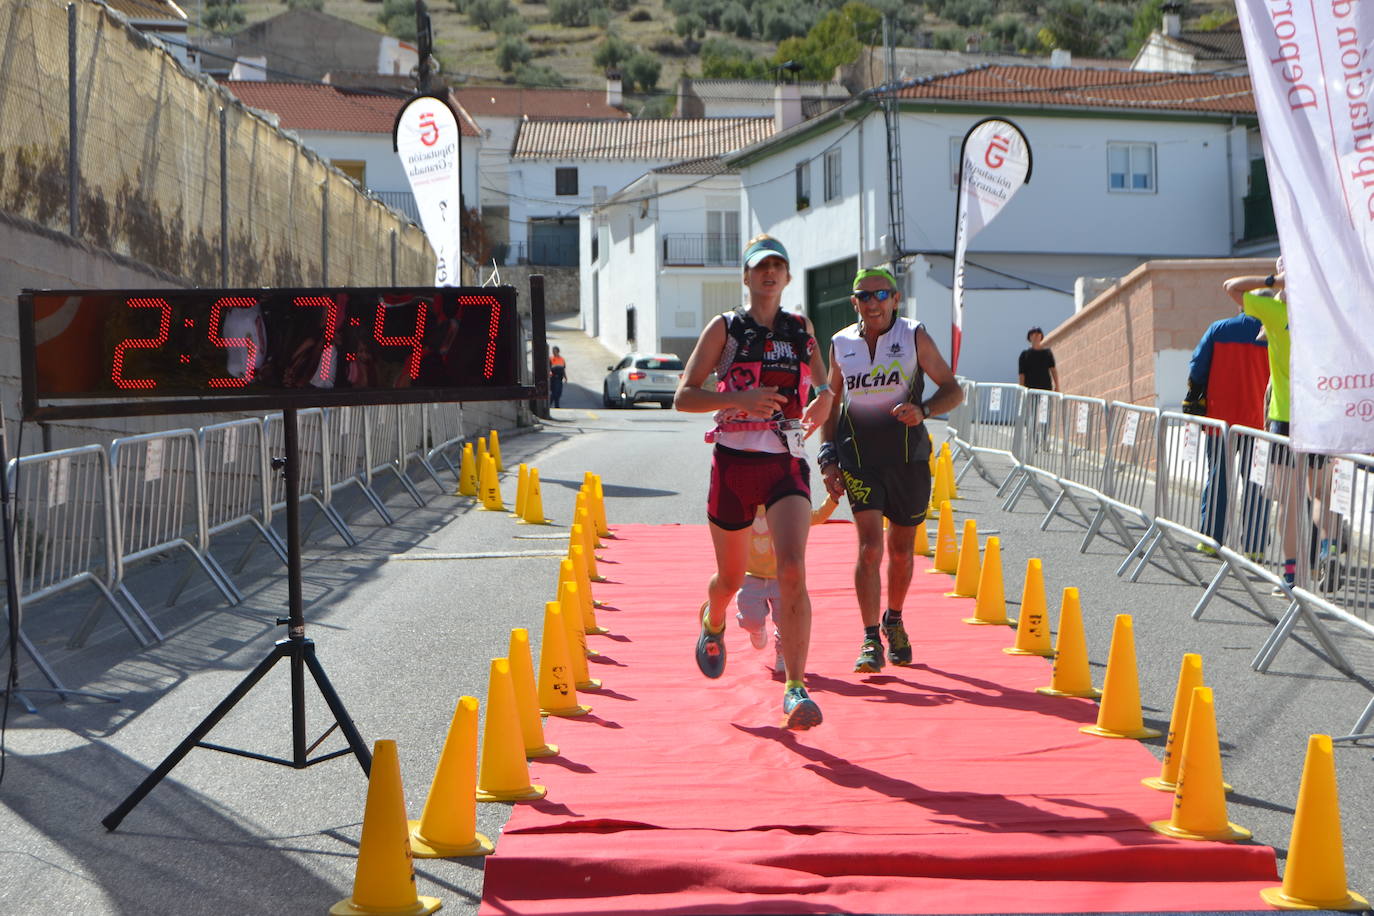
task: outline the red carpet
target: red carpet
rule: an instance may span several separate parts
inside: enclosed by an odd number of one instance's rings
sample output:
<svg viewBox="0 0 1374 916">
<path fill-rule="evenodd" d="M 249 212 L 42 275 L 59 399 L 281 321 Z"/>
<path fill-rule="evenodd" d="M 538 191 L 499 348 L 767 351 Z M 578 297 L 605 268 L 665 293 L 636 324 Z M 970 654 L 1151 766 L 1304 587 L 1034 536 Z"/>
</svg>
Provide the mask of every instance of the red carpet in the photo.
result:
<svg viewBox="0 0 1374 916">
<path fill-rule="evenodd" d="M 727 673 L 716 682 L 702 678 L 693 661 L 695 618 L 713 562 L 705 526 L 623 526 L 605 548 L 595 597 L 611 606 L 598 614 L 613 635 L 588 638 L 603 655 L 591 664 L 604 689 L 579 694 L 594 713 L 585 719 L 548 719 L 545 733 L 564 755 L 531 763 L 532 778 L 549 787 L 548 799 L 516 808 L 486 867 L 482 914 L 661 913 L 998 913 L 1263 909 L 1257 889 L 1277 882 L 1273 851 L 1267 847 L 1179 841 L 1156 835 L 1147 822 L 1170 816 L 1172 796 L 1145 788 L 1138 780 L 1159 773 L 1156 758 L 1138 743 L 1083 736 L 1076 726 L 1096 720 L 1095 703 L 1035 694 L 1051 677 L 1046 659 L 1005 655 L 1013 630 L 964 625 L 973 601 L 944 597 L 952 577 L 928 573 L 921 557 L 905 610 L 917 664 L 872 675 L 851 674 L 862 633 L 852 589 L 854 534 L 850 524 L 829 524 L 812 530 L 807 573 L 814 612 L 808 687 L 826 717 L 820 728 L 796 734 L 780 728 L 782 683 L 771 676 L 772 648 L 756 652 L 730 615 Z"/>
</svg>

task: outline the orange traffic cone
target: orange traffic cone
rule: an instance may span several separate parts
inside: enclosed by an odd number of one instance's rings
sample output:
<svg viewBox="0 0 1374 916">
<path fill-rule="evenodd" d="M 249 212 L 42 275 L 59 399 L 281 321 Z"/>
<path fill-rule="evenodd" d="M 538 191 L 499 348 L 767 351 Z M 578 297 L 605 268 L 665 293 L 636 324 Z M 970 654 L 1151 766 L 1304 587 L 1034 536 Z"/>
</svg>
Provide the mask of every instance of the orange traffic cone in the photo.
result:
<svg viewBox="0 0 1374 916">
<path fill-rule="evenodd" d="M 491 429 L 489 439 L 489 453 L 493 458 L 498 472 L 506 470 L 501 455 L 499 436 L 497 429 Z"/>
<path fill-rule="evenodd" d="M 1338 791 L 1331 737 L 1326 735 L 1310 735 L 1301 781 L 1296 811 L 1290 838 L 1288 858 L 1281 887 L 1261 889 L 1260 896 L 1271 906 L 1283 909 L 1365 910 L 1371 907 L 1364 897 L 1347 889 Z"/>
<path fill-rule="evenodd" d="M 518 712 L 508 659 L 498 658 L 491 661 L 489 678 L 487 714 L 482 743 L 481 767 L 477 784 L 476 801 L 483 802 L 532 800 L 545 797 L 547 791 L 544 786 L 531 784 L 524 749 Z"/>
<path fill-rule="evenodd" d="M 1208 686 L 1193 687 L 1188 718 L 1188 723 L 1171 819 L 1154 822 L 1149 826 L 1157 832 L 1181 839 L 1224 841 L 1248 839 L 1252 832 L 1228 821 L 1212 690 Z"/>
<path fill-rule="evenodd" d="M 1078 589 L 1073 587 L 1065 587 L 1062 598 L 1051 686 L 1036 688 L 1036 692 L 1044 695 L 1098 698 L 1102 692 L 1092 686 L 1091 675 L 1080 605 Z"/>
<path fill-rule="evenodd" d="M 523 518 L 528 489 L 528 466 L 521 462 L 518 466 L 517 479 L 517 488 L 514 509 L 510 516 L 519 519 Z"/>
<path fill-rule="evenodd" d="M 559 752 L 559 746 L 545 742 L 529 643 L 528 631 L 523 628 L 514 628 L 511 633 L 509 652 L 510 669 L 526 757 L 533 758 L 556 756 Z"/>
<path fill-rule="evenodd" d="M 1097 724 L 1079 727 L 1081 732 L 1112 738 L 1129 738 L 1138 739 L 1158 737 L 1161 733 L 1155 729 L 1144 727 L 1141 711 L 1132 619 L 1130 615 L 1118 614 L 1115 621 Z"/>
<path fill-rule="evenodd" d="M 975 607 L 975 616 L 963 619 L 965 623 L 977 625 L 1007 625 L 1011 622 L 1006 616 L 1005 597 L 1000 554 L 1000 537 L 990 536 L 984 546 L 982 563 Z"/>
<path fill-rule="evenodd" d="M 477 475 L 474 451 L 471 443 L 465 443 L 460 462 L 459 482 L 456 496 L 474 497 L 478 496 L 477 481 Z"/>
<path fill-rule="evenodd" d="M 561 588 L 564 581 L 577 582 L 579 599 L 579 611 L 584 633 L 588 635 L 609 635 L 610 630 L 600 625 L 597 620 L 593 603 L 587 599 L 590 594 L 590 585 L 585 580 L 585 571 L 578 568 L 585 555 L 585 550 L 578 546 L 570 552 L 570 556 L 560 561 L 559 595 L 563 594 Z M 589 654 L 599 654 L 594 650 L 589 650 Z"/>
<path fill-rule="evenodd" d="M 581 621 L 584 613 L 580 604 L 580 589 L 578 583 L 566 580 L 561 586 L 559 601 L 562 609 L 568 648 L 576 685 L 579 690 L 589 690 L 598 688 L 603 684 L 600 680 L 591 677 L 586 659 L 589 653 L 586 643 L 585 631 Z"/>
<path fill-rule="evenodd" d="M 930 557 L 934 555 L 929 542 L 929 536 L 925 519 L 917 524 L 914 541 L 914 555 Z"/>
<path fill-rule="evenodd" d="M 594 511 L 598 536 L 604 537 L 615 537 L 609 526 L 605 509 L 604 488 L 600 475 L 594 475 L 593 493 Z"/>
<path fill-rule="evenodd" d="M 521 518 L 521 523 L 542 525 L 549 524 L 544 515 L 543 510 L 538 467 L 531 467 L 529 471 L 525 501 Z"/>
<path fill-rule="evenodd" d="M 375 742 L 352 896 L 330 907 L 331 916 L 371 916 L 375 914 L 401 914 L 405 916 L 419 916 L 435 912 L 442 904 L 437 898 L 417 896 L 406 817 L 406 807 L 395 740 L 383 739 Z"/>
<path fill-rule="evenodd" d="M 976 597 L 980 570 L 980 557 L 978 544 L 976 520 L 966 519 L 964 524 L 963 537 L 958 554 L 957 573 L 952 591 L 945 594 L 952 597 Z"/>
<path fill-rule="evenodd" d="M 575 675 L 568 649 L 568 643 L 561 605 L 560 601 L 548 601 L 546 607 L 542 635 L 539 680 L 539 709 L 544 714 L 563 717 L 575 717 L 585 715 L 591 711 L 591 707 L 579 704 L 575 682 Z"/>
<path fill-rule="evenodd" d="M 941 505 L 942 511 L 939 518 L 933 567 L 927 572 L 940 572 L 952 575 L 957 574 L 958 558 L 958 548 L 954 531 L 953 513 L 946 499 Z"/>
<path fill-rule="evenodd" d="M 1204 686 L 1202 657 L 1195 653 L 1186 653 L 1182 656 L 1160 775 L 1141 779 L 1144 785 L 1162 791 L 1175 792 L 1177 788 L 1179 768 L 1183 752 L 1188 720 L 1194 688 Z"/>
<path fill-rule="evenodd" d="M 1014 645 L 1003 649 L 1008 654 L 1050 657 L 1054 654 L 1051 641 L 1041 559 L 1032 558 L 1028 560 Z"/>
<path fill-rule="evenodd" d="M 495 462 L 489 453 L 483 459 L 481 464 L 479 481 L 482 503 L 481 509 L 488 511 L 504 511 Z"/>
<path fill-rule="evenodd" d="M 478 699 L 468 696 L 460 698 L 452 720 L 420 819 L 409 823 L 410 844 L 414 857 L 441 858 L 487 855 L 495 851 L 491 840 L 476 831 L 476 802 L 471 790 L 476 780 L 478 733 Z"/>
</svg>

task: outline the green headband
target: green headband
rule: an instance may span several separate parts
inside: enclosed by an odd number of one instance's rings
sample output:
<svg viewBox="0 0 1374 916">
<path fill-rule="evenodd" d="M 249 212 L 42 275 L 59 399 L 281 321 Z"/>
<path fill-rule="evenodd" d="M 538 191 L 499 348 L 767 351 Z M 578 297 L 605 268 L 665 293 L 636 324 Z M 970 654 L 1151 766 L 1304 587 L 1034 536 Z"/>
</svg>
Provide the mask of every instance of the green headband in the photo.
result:
<svg viewBox="0 0 1374 916">
<path fill-rule="evenodd" d="M 883 268 L 865 268 L 859 270 L 852 281 L 852 288 L 857 288 L 859 283 L 863 280 L 872 277 L 880 277 L 886 280 L 894 291 L 900 291 L 897 282 L 892 274 L 887 270 Z"/>
</svg>

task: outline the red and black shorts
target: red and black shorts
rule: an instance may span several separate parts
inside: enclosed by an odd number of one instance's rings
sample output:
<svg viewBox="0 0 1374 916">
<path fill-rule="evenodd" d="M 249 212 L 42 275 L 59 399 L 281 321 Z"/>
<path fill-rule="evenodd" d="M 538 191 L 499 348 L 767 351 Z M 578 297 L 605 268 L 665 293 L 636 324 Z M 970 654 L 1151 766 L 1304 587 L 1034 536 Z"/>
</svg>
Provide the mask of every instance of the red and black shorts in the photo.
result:
<svg viewBox="0 0 1374 916">
<path fill-rule="evenodd" d="M 744 529 L 752 524 L 759 506 L 769 507 L 786 496 L 799 495 L 810 501 L 810 472 L 808 463 L 787 453 L 741 451 L 717 445 L 714 450 L 707 508 L 708 519 L 720 528 L 731 531 Z"/>
<path fill-rule="evenodd" d="M 931 474 L 928 461 L 885 464 L 852 469 L 840 467 L 852 511 L 879 510 L 893 525 L 912 527 L 924 521 L 931 494 Z"/>
</svg>

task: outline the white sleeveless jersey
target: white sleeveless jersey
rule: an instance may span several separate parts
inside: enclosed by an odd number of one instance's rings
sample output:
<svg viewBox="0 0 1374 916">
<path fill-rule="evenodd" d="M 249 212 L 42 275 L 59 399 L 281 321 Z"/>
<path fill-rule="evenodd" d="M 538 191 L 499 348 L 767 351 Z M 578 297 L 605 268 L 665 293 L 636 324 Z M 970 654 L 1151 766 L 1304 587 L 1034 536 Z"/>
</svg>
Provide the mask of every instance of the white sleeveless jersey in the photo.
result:
<svg viewBox="0 0 1374 916">
<path fill-rule="evenodd" d="M 877 341 L 871 356 L 859 322 L 836 333 L 833 338 L 833 358 L 843 377 L 842 405 L 837 436 L 841 465 L 849 468 L 927 460 L 930 453 L 930 440 L 923 424 L 910 427 L 893 418 L 891 410 L 904 401 L 920 405 L 924 382 L 917 354 L 916 335 L 922 324 L 900 315 Z"/>
</svg>

